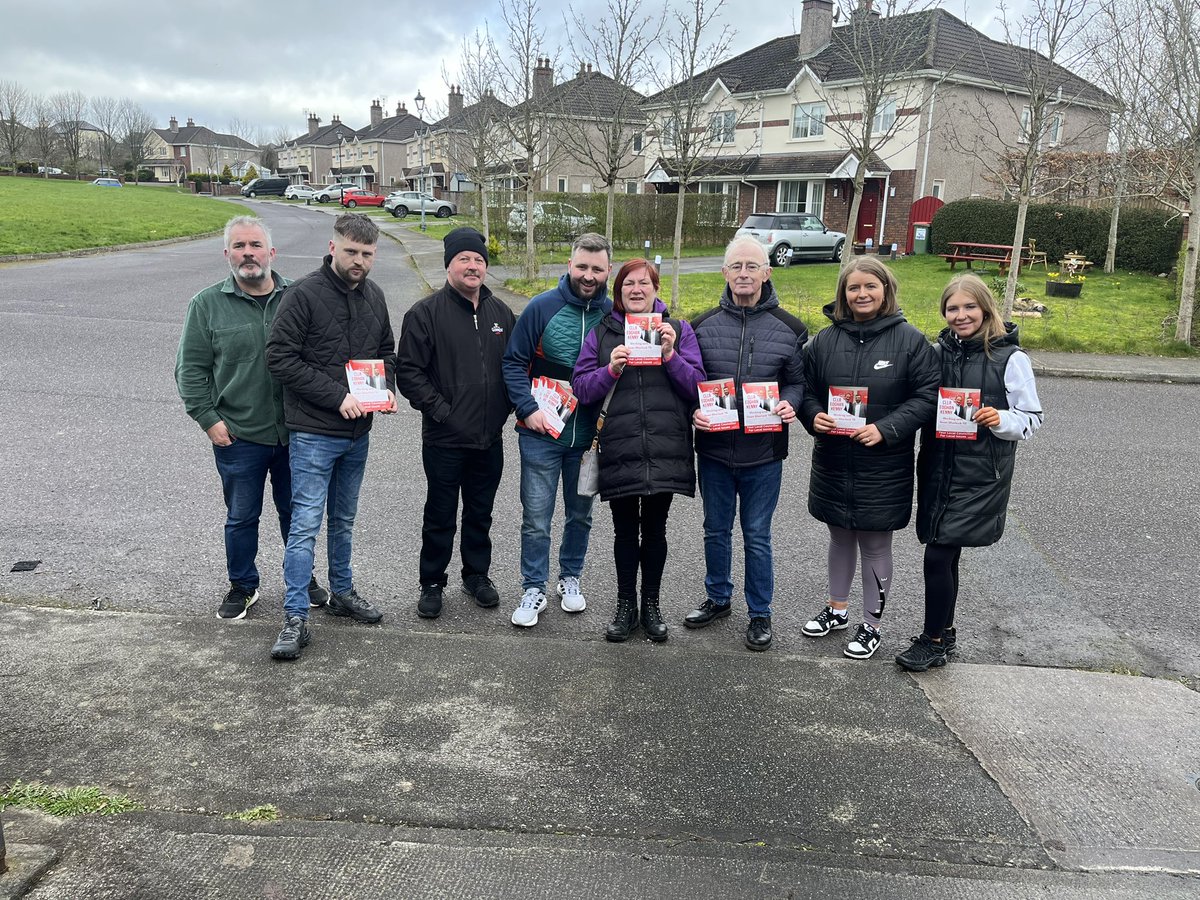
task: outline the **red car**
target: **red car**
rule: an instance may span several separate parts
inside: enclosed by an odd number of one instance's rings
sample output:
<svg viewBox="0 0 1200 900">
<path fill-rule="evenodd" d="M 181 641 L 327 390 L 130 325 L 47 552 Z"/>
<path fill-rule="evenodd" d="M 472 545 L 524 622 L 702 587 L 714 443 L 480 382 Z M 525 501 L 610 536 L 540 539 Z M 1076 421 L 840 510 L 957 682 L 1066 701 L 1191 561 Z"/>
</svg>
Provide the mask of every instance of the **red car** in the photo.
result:
<svg viewBox="0 0 1200 900">
<path fill-rule="evenodd" d="M 369 206 L 382 207 L 386 196 L 361 189 L 345 189 L 342 194 L 341 203 L 342 207 L 354 208 L 358 206 Z"/>
</svg>

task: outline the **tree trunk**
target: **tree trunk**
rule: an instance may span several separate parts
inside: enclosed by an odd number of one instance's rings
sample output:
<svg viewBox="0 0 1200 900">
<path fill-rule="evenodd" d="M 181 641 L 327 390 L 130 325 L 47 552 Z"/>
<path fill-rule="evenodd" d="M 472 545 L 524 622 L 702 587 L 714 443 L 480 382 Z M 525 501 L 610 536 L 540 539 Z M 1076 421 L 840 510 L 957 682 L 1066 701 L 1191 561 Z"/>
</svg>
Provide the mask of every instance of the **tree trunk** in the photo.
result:
<svg viewBox="0 0 1200 900">
<path fill-rule="evenodd" d="M 672 291 L 670 311 L 677 316 L 681 305 L 680 286 L 680 260 L 682 245 L 682 229 L 686 200 L 685 186 L 681 183 L 679 187 L 673 243 L 672 274 Z"/>
<path fill-rule="evenodd" d="M 481 179 L 477 190 L 480 206 L 482 233 L 487 244 L 490 240 L 490 235 L 489 214 L 486 189 Z"/>
<path fill-rule="evenodd" d="M 852 185 L 853 196 L 851 202 L 846 229 L 847 237 L 843 252 L 840 269 L 845 270 L 850 264 L 854 257 L 854 245 L 856 241 L 856 232 L 857 220 L 861 206 L 863 186 L 865 179 L 865 174 L 862 164 L 857 169 Z"/>
<path fill-rule="evenodd" d="M 1200 224 L 1197 220 L 1197 210 L 1200 210 L 1200 153 L 1193 159 L 1192 190 L 1190 201 L 1190 207 L 1192 214 L 1188 222 L 1188 235 L 1181 281 L 1181 294 L 1175 339 L 1180 342 L 1191 345 L 1193 313 L 1196 302 L 1198 247 L 1200 243 Z"/>
<path fill-rule="evenodd" d="M 1030 198 L 1028 192 L 1022 192 L 1020 196 L 1013 238 L 1013 261 L 1009 268 L 1005 289 L 1003 316 L 1004 321 L 1011 321 L 1020 269 L 1021 253 Z"/>
<path fill-rule="evenodd" d="M 538 265 L 534 235 L 535 224 L 534 219 L 534 193 L 531 179 L 527 186 L 525 206 L 526 210 L 526 243 L 525 278 L 531 280 L 536 277 L 538 270 Z"/>
<path fill-rule="evenodd" d="M 1115 259 L 1118 230 L 1121 206 L 1127 183 L 1128 152 L 1126 148 L 1122 147 L 1117 160 L 1117 170 L 1113 196 L 1113 206 L 1110 218 L 1109 232 L 1104 265 L 1104 272 L 1111 275 L 1115 270 Z"/>
<path fill-rule="evenodd" d="M 607 188 L 607 203 L 605 233 L 605 237 L 611 246 L 612 242 L 612 238 L 616 189 L 614 180 L 610 178 Z"/>
</svg>

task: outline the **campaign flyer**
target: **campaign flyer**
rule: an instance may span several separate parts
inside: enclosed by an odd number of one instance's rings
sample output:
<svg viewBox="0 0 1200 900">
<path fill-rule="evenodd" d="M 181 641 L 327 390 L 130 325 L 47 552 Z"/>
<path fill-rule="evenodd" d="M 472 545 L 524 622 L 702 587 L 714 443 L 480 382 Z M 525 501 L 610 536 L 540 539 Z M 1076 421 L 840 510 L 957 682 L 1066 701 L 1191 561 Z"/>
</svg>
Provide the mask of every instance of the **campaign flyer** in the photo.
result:
<svg viewBox="0 0 1200 900">
<path fill-rule="evenodd" d="M 828 433 L 836 435 L 850 435 L 866 425 L 866 415 L 868 391 L 866 387 L 844 386 L 831 386 L 829 389 L 827 413 L 835 420 L 835 427 Z"/>
<path fill-rule="evenodd" d="M 365 411 L 370 412 L 383 411 L 391 409 L 392 403 L 388 396 L 386 377 L 386 370 L 383 360 L 373 359 L 364 360 L 352 359 L 346 365 L 346 374 L 350 392 L 359 402 Z"/>
<path fill-rule="evenodd" d="M 567 383 L 559 380 L 543 376 L 534 377 L 531 386 L 531 393 L 544 415 L 548 432 L 556 439 L 561 435 L 566 422 L 577 408 L 578 402 Z"/>
<path fill-rule="evenodd" d="M 662 355 L 661 336 L 657 329 L 662 321 L 662 316 L 659 312 L 645 314 L 628 314 L 625 319 L 625 344 L 629 351 L 627 364 L 633 366 L 641 366 L 662 365 Z"/>
<path fill-rule="evenodd" d="M 724 380 L 702 381 L 698 383 L 698 390 L 701 412 L 710 420 L 710 431 L 736 430 L 740 427 L 740 423 L 736 400 L 735 379 L 729 378 Z"/>
<path fill-rule="evenodd" d="M 782 421 L 775 411 L 779 402 L 779 390 L 777 382 L 746 382 L 742 383 L 744 418 L 743 430 L 747 433 L 770 432 L 782 431 Z"/>
<path fill-rule="evenodd" d="M 976 389 L 940 387 L 939 392 L 935 428 L 936 438 L 959 440 L 977 440 L 978 424 L 971 420 L 981 404 L 981 391 Z"/>
</svg>

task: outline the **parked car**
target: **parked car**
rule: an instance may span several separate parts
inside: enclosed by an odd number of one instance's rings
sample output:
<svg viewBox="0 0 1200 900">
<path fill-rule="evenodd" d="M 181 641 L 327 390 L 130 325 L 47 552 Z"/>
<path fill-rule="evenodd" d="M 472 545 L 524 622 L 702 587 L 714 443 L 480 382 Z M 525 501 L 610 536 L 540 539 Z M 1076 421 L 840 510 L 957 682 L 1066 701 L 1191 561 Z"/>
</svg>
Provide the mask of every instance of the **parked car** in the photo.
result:
<svg viewBox="0 0 1200 900">
<path fill-rule="evenodd" d="M 284 192 L 285 199 L 309 200 L 315 196 L 317 189 L 310 184 L 306 183 L 289 185 Z"/>
<path fill-rule="evenodd" d="M 389 194 L 383 206 L 390 211 L 394 217 L 401 218 L 412 212 L 419 214 L 423 207 L 426 214 L 431 214 L 439 218 L 445 218 L 457 214 L 457 208 L 455 204 L 449 201 L 438 199 L 427 193 L 412 191 L 397 191 Z"/>
<path fill-rule="evenodd" d="M 735 237 L 752 236 L 766 247 L 771 266 L 786 267 L 792 260 L 800 258 L 814 258 L 840 261 L 844 249 L 846 234 L 829 230 L 819 217 L 811 214 L 774 212 L 751 214 L 735 233 Z"/>
<path fill-rule="evenodd" d="M 319 202 L 324 203 L 333 200 L 341 201 L 343 190 L 348 189 L 356 189 L 358 186 L 352 183 L 335 183 L 323 186 L 316 189 L 315 199 Z"/>
<path fill-rule="evenodd" d="M 100 177 L 93 180 L 91 184 L 96 186 L 113 187 L 119 188 L 123 185 L 118 179 L 109 177 Z"/>
<path fill-rule="evenodd" d="M 583 212 L 570 204 L 557 202 L 534 202 L 533 212 L 535 235 L 574 237 L 595 228 L 597 223 L 595 218 Z M 508 216 L 508 226 L 511 232 L 524 232 L 526 225 L 526 206 L 522 204 L 513 207 Z"/>
<path fill-rule="evenodd" d="M 253 179 L 241 188 L 240 194 L 253 199 L 258 196 L 283 196 L 290 185 L 289 180 L 285 177 L 262 177 Z"/>
<path fill-rule="evenodd" d="M 40 166 L 36 169 L 38 174 L 60 175 L 64 174 L 62 169 L 55 167 L 50 167 Z"/>
<path fill-rule="evenodd" d="M 343 190 L 340 202 L 343 207 L 352 208 L 359 206 L 369 206 L 382 207 L 386 199 L 384 195 L 357 188 L 347 188 Z"/>
</svg>

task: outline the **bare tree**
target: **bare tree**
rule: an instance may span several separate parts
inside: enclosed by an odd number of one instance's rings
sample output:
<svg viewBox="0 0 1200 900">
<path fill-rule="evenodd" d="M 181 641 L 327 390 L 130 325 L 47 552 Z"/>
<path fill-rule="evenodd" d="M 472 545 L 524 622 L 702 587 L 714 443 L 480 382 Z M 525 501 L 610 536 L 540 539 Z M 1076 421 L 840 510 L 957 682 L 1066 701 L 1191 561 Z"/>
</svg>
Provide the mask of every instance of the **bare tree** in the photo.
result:
<svg viewBox="0 0 1200 900">
<path fill-rule="evenodd" d="M 462 110 L 457 112 L 452 109 L 445 121 L 447 155 L 455 170 L 464 173 L 474 185 L 482 219 L 482 231 L 486 239 L 490 238 L 488 198 L 488 184 L 495 168 L 506 161 L 503 151 L 509 144 L 503 138 L 504 131 L 502 124 L 509 109 L 495 97 L 497 60 L 498 53 L 490 34 L 477 28 L 473 33 L 462 38 L 459 49 L 457 78 L 451 78 L 443 66 L 442 76 L 447 86 L 461 96 Z"/>
<path fill-rule="evenodd" d="M 49 99 L 55 121 L 54 126 L 58 131 L 60 145 L 74 176 L 79 177 L 80 161 L 84 153 L 85 122 L 84 118 L 89 108 L 88 98 L 78 90 L 54 93 Z"/>
<path fill-rule="evenodd" d="M 1154 145 L 1167 152 L 1157 154 L 1161 160 L 1175 159 L 1174 171 L 1163 172 L 1171 181 L 1177 195 L 1186 197 L 1190 219 L 1181 279 L 1181 294 L 1175 336 L 1179 342 L 1192 343 L 1193 317 L 1197 294 L 1197 266 L 1200 259 L 1200 226 L 1196 219 L 1200 204 L 1200 0 L 1154 0 L 1143 8 L 1143 25 L 1154 40 L 1151 96 L 1143 122 Z"/>
<path fill-rule="evenodd" d="M 706 74 L 727 56 L 733 32 L 718 21 L 725 0 L 686 0 L 684 5 L 671 13 L 662 35 L 662 60 L 656 71 L 655 82 L 664 89 L 648 99 L 646 106 L 650 128 L 654 131 L 660 158 L 669 170 L 678 191 L 673 247 L 671 290 L 673 312 L 678 310 L 680 298 L 679 273 L 682 244 L 682 232 L 687 190 L 705 171 L 714 171 L 714 165 L 723 153 L 733 157 L 749 151 L 734 142 L 738 123 L 757 116 L 759 107 L 748 99 L 715 116 L 710 109 L 710 92 L 717 77 Z"/>
<path fill-rule="evenodd" d="M 115 136 L 119 129 L 120 117 L 120 100 L 110 96 L 98 96 L 91 99 L 91 116 L 95 125 L 99 130 L 97 151 L 101 168 L 115 168 L 114 157 L 117 141 Z"/>
<path fill-rule="evenodd" d="M 16 81 L 0 80 L 0 148 L 8 157 L 14 176 L 17 170 L 18 157 L 24 149 L 29 129 L 25 122 L 31 111 L 31 98 L 25 88 Z"/>
<path fill-rule="evenodd" d="M 1014 52 L 995 65 L 983 46 L 969 51 L 978 53 L 993 74 L 986 88 L 981 88 L 954 110 L 959 125 L 948 130 L 949 143 L 971 154 L 1019 203 L 1012 241 L 1015 257 L 1024 244 L 1027 213 L 1032 198 L 1055 190 L 1044 160 L 1053 145 L 1061 150 L 1081 146 L 1107 135 L 1108 115 L 1097 114 L 1089 120 L 1083 111 L 1100 109 L 1104 94 L 1069 71 L 1085 62 L 1088 47 L 1083 35 L 1094 9 L 1092 0 L 1029 0 L 1021 17 L 1013 21 L 1001 6 L 1006 37 Z M 1004 298 L 1004 316 L 1011 316 L 1017 288 L 1019 265 L 1009 267 Z M 1070 137 L 1064 134 L 1063 110 L 1074 108 L 1075 127 Z"/>
<path fill-rule="evenodd" d="M 43 165 L 43 175 L 48 178 L 50 168 L 57 157 L 59 150 L 59 136 L 55 128 L 54 108 L 48 99 L 39 95 L 34 95 L 31 99 L 31 123 L 30 138 L 36 158 Z"/>
<path fill-rule="evenodd" d="M 570 48 L 583 76 L 585 64 L 589 70 L 594 59 L 599 70 L 611 78 L 612 85 L 582 85 L 570 107 L 583 113 L 563 118 L 563 131 L 568 153 L 599 177 L 607 192 L 605 235 L 611 243 L 617 182 L 642 161 L 633 154 L 634 141 L 644 132 L 646 117 L 640 106 L 644 97 L 633 89 L 635 85 L 649 83 L 652 73 L 652 56 L 657 48 L 665 20 L 665 7 L 656 14 L 647 12 L 643 0 L 607 0 L 607 14 L 600 14 L 592 7 L 570 8 L 571 21 L 566 24 Z"/>
<path fill-rule="evenodd" d="M 541 11 L 537 0 L 500 0 L 500 14 L 506 30 L 497 57 L 497 80 L 499 96 L 512 108 L 503 122 L 513 149 L 519 158 L 520 175 L 525 191 L 526 256 L 523 270 L 526 278 L 534 278 L 539 270 L 534 238 L 535 220 L 535 196 L 545 175 L 562 153 L 562 143 L 553 139 L 550 128 L 552 110 L 550 96 L 556 55 L 545 50 L 545 29 L 540 25 Z"/>
<path fill-rule="evenodd" d="M 855 158 L 851 201 L 845 230 L 853 242 L 862 202 L 864 186 L 871 160 L 886 149 L 893 154 L 918 138 L 919 128 L 906 129 L 914 120 L 912 110 L 920 108 L 932 76 L 935 85 L 950 73 L 946 68 L 936 77 L 929 74 L 931 67 L 924 49 L 929 37 L 929 26 L 921 13 L 932 5 L 926 0 L 887 0 L 882 11 L 876 11 L 871 3 L 860 0 L 842 0 L 838 8 L 848 24 L 835 30 L 831 41 L 841 60 L 854 72 L 846 85 L 820 91 L 825 107 L 824 121 L 812 126 L 832 132 Z M 842 267 L 849 266 L 854 254 L 843 253 Z"/>
<path fill-rule="evenodd" d="M 149 156 L 151 150 L 155 120 L 152 115 L 139 104 L 129 98 L 123 98 L 120 103 L 119 121 L 122 145 L 128 156 L 136 185 L 139 179 L 139 168 Z"/>
</svg>

